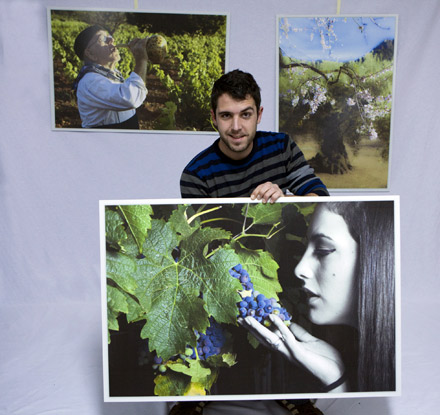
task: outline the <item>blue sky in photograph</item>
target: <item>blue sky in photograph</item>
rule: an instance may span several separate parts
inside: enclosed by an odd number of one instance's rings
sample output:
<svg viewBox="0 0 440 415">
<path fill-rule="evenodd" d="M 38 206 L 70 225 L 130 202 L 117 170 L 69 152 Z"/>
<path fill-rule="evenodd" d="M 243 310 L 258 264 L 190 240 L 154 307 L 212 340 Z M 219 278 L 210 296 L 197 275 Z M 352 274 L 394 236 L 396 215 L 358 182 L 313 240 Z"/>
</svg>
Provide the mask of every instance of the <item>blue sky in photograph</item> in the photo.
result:
<svg viewBox="0 0 440 415">
<path fill-rule="evenodd" d="M 339 17 L 280 17 L 279 22 L 279 45 L 284 55 L 297 59 L 309 61 L 324 60 L 343 62 L 359 59 L 385 40 L 395 38 L 396 22 L 396 17 Z M 333 22 L 332 26 L 327 25 L 329 20 Z"/>
</svg>

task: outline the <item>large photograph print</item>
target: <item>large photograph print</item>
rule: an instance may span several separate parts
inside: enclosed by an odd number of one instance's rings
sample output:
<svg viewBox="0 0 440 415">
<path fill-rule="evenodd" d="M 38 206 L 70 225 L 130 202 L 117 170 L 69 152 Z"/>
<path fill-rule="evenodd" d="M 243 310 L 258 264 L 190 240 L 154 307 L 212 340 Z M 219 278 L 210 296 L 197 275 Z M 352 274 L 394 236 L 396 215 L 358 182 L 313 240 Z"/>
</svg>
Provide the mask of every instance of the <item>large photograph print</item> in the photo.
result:
<svg viewBox="0 0 440 415">
<path fill-rule="evenodd" d="M 309 162 L 329 189 L 388 190 L 389 166 L 392 130 L 393 83 L 395 67 L 397 25 L 397 16 L 279 16 L 277 37 L 278 49 L 278 130 L 290 133 L 297 141 Z"/>
<path fill-rule="evenodd" d="M 338 397 L 392 396 L 400 393 L 399 342 L 399 201 L 396 196 L 382 197 L 282 198 L 275 204 L 262 204 L 247 199 L 179 199 L 100 202 L 102 273 L 104 392 L 106 401 L 133 401 L 214 399 L 266 399 L 327 396 Z"/>
<path fill-rule="evenodd" d="M 53 129 L 103 128 L 103 125 L 114 125 L 126 120 L 125 112 L 136 110 L 140 131 L 214 132 L 210 119 L 210 95 L 213 82 L 225 72 L 227 56 L 227 16 L 223 14 L 195 14 L 98 10 L 70 10 L 48 9 L 49 36 L 53 66 L 52 100 L 53 104 Z M 148 55 L 146 86 L 138 87 L 139 81 L 132 80 L 131 87 L 116 92 L 115 84 L 125 83 L 140 61 L 135 59 L 129 45 L 135 39 L 147 39 L 146 48 Z M 129 123 L 114 129 L 138 130 Z M 91 31 L 82 36 L 80 42 L 74 43 L 79 34 L 90 27 Z M 97 26 L 101 28 L 99 33 L 92 29 Z M 90 70 L 96 80 L 91 78 Z"/>
</svg>

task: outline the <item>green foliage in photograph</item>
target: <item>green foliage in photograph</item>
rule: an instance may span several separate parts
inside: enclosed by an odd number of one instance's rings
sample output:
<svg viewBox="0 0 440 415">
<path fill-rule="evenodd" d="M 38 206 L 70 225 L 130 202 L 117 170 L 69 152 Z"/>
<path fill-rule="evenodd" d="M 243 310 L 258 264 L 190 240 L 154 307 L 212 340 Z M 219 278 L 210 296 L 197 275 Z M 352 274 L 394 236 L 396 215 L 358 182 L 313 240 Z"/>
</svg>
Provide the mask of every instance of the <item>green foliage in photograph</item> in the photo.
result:
<svg viewBox="0 0 440 415">
<path fill-rule="evenodd" d="M 141 129 L 168 130 L 214 131 L 210 120 L 210 95 L 213 83 L 224 73 L 226 54 L 226 16 L 149 14 L 143 13 L 66 11 L 51 10 L 52 49 L 54 69 L 56 127 L 78 127 L 80 123 L 72 85 L 83 63 L 74 53 L 73 47 L 76 36 L 86 27 L 93 24 L 100 24 L 115 38 L 115 44 L 126 44 L 135 38 L 143 38 L 158 34 L 162 35 L 167 41 L 168 53 L 164 61 L 159 64 L 149 62 L 147 81 L 148 94 L 145 103 L 138 110 Z M 116 68 L 127 78 L 134 68 L 134 58 L 127 47 L 119 47 L 121 58 Z"/>
<path fill-rule="evenodd" d="M 172 37 L 169 42 L 169 54 L 175 57 L 177 72 L 177 80 L 173 80 L 170 75 L 158 65 L 154 65 L 154 72 L 169 92 L 170 99 L 179 108 L 185 108 L 183 123 L 189 126 L 193 121 L 202 126 L 203 130 L 210 129 L 210 98 L 213 82 L 223 74 L 224 70 L 225 42 L 224 42 L 225 34 L 223 30 L 215 35 L 206 35 L 201 33 L 178 35 Z"/>
<path fill-rule="evenodd" d="M 105 214 L 107 294 L 108 338 L 110 342 L 122 323 L 142 322 L 140 338 L 147 340 L 148 353 L 157 361 L 158 374 L 155 379 L 155 394 L 164 396 L 199 394 L 209 394 L 222 368 L 226 369 L 236 363 L 232 340 L 227 327 L 237 326 L 238 304 L 255 291 L 277 303 L 283 290 L 278 279 L 279 265 L 270 251 L 270 241 L 276 241 L 286 229 L 300 241 L 305 235 L 303 227 L 297 233 L 283 216 L 283 208 L 289 209 L 289 218 L 293 214 L 302 219 L 312 211 L 303 207 L 292 210 L 293 205 L 280 203 L 272 205 L 252 204 L 226 206 L 218 205 L 184 205 L 172 206 L 130 205 L 106 206 Z M 200 347 L 201 339 L 212 336 L 222 343 L 214 348 Z M 251 276 L 252 288 L 243 280 L 237 278 L 240 273 Z"/>
</svg>

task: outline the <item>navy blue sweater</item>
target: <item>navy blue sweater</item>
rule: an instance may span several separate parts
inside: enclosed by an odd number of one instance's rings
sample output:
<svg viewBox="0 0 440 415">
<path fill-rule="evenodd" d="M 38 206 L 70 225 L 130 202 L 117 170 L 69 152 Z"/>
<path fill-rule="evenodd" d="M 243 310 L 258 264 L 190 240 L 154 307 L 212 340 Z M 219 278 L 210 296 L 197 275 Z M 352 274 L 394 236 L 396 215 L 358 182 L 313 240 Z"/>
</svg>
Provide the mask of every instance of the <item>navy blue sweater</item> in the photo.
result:
<svg viewBox="0 0 440 415">
<path fill-rule="evenodd" d="M 304 195 L 308 193 L 314 193 L 324 196 L 329 195 L 326 187 L 316 175 L 305 159 L 303 154 L 294 141 L 286 133 L 264 132 L 257 132 L 253 142 L 252 152 L 243 160 L 233 160 L 224 155 L 218 147 L 219 138 L 209 147 L 194 157 L 184 170 L 181 176 L 180 185 L 182 198 L 219 197 L 249 197 L 253 190 L 259 185 L 266 182 L 276 183 L 282 190 L 285 195 L 287 191 L 296 195 Z"/>
</svg>

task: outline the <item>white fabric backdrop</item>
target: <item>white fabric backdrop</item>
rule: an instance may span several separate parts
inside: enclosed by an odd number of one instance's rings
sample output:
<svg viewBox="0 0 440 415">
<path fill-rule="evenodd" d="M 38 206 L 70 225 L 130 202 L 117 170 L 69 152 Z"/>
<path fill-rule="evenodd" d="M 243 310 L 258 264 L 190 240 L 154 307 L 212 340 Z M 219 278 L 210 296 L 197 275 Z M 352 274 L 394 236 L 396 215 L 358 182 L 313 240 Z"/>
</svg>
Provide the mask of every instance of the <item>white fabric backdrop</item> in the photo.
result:
<svg viewBox="0 0 440 415">
<path fill-rule="evenodd" d="M 163 414 L 167 405 L 159 403 L 103 404 L 102 384 L 101 329 L 98 199 L 179 198 L 178 182 L 181 170 L 190 158 L 212 141 L 212 136 L 147 134 L 56 132 L 50 129 L 50 79 L 46 7 L 85 7 L 134 9 L 133 0 L 51 0 L 0 0 L 0 135 L 0 242 L 1 264 L 0 287 L 0 414 L 25 415 L 37 414 L 86 415 L 109 414 Z M 440 280 L 437 274 L 440 267 L 440 211 L 438 170 L 440 149 L 438 108 L 439 80 L 440 1 L 436 0 L 341 0 L 341 14 L 399 14 L 399 24 L 390 188 L 389 194 L 401 194 L 402 274 L 402 396 L 393 398 L 343 399 L 322 401 L 326 415 L 365 414 L 395 415 L 434 413 L 439 404 L 440 360 L 438 351 L 440 326 L 438 315 Z M 163 0 L 160 4 L 139 0 L 139 9 L 147 11 L 228 12 L 231 18 L 229 69 L 239 68 L 253 73 L 262 88 L 265 110 L 261 129 L 272 130 L 275 125 L 275 14 L 336 14 L 337 1 L 321 0 L 226 0 L 222 2 L 189 0 Z"/>
</svg>

